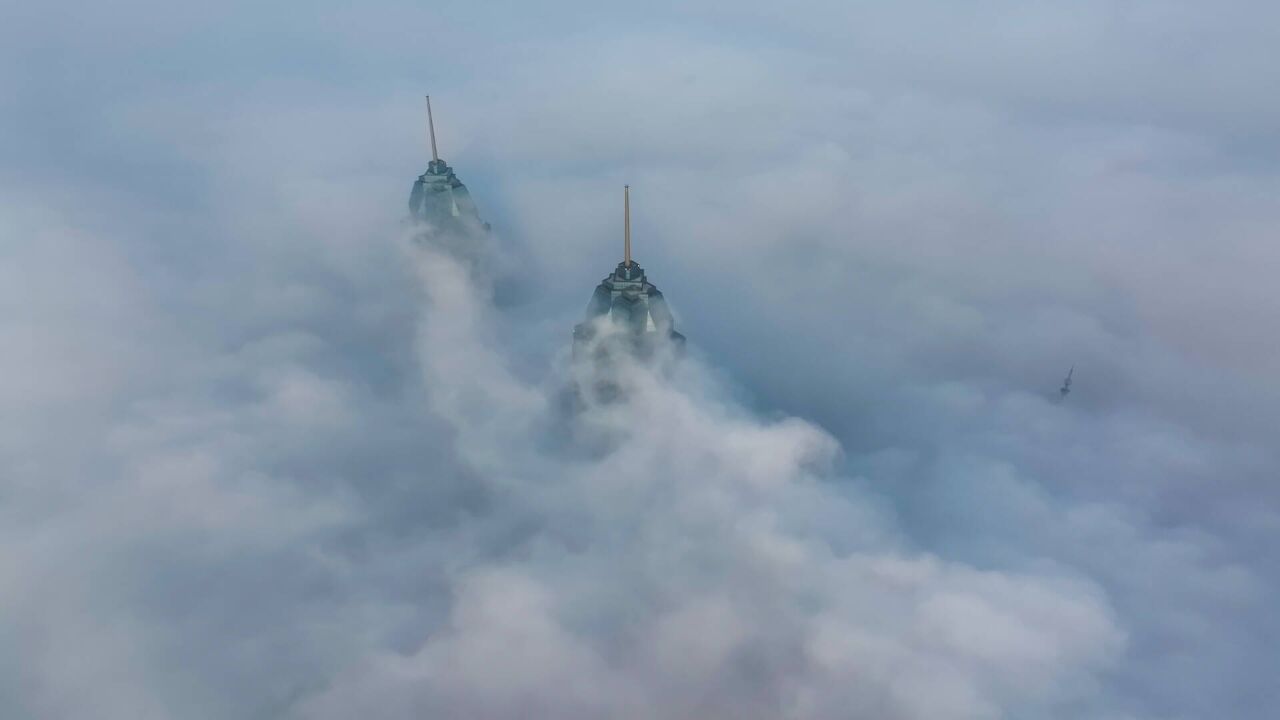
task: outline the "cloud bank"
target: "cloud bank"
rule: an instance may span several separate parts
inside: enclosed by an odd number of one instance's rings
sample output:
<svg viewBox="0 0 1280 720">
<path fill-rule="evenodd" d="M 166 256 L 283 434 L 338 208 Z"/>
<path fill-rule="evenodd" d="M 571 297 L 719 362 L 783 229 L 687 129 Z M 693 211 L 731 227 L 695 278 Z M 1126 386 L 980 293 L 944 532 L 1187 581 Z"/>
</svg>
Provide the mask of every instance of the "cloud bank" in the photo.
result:
<svg viewBox="0 0 1280 720">
<path fill-rule="evenodd" d="M 1275 99 L 1264 91 L 1276 25 L 1265 6 L 1231 8 L 991 5 L 967 10 L 923 2 L 872 10 L 814 3 L 789 14 L 747 3 L 731 16 L 699 4 L 654 9 L 643 17 L 560 3 L 535 14 L 520 8 L 323 7 L 276 16 L 233 6 L 187 14 L 163 7 L 21 9 L 5 31 L 0 233 L 0 408 L 0 707 L 6 717 L 634 717 L 1139 718 L 1266 717 L 1274 704 L 1277 507 L 1275 300 L 1266 270 L 1275 263 Z M 597 278 L 617 262 L 617 185 L 632 182 L 637 255 L 673 306 L 694 353 L 670 379 L 635 369 L 632 401 L 567 420 L 561 404 L 568 336 Z M 409 244 L 398 226 L 410 182 L 426 161 L 415 119 L 423 85 L 439 98 L 442 152 L 472 189 L 525 293 L 501 308 L 453 257 Z M 1052 397 L 1068 364 L 1077 364 L 1076 391 L 1060 405 Z"/>
</svg>

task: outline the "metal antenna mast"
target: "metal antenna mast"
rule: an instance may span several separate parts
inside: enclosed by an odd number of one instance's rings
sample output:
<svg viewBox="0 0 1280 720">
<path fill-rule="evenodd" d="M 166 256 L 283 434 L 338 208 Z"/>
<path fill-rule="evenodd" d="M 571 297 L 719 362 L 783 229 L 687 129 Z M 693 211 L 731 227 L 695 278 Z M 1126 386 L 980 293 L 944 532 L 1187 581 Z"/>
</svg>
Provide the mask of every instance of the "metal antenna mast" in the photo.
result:
<svg viewBox="0 0 1280 720">
<path fill-rule="evenodd" d="M 629 185 L 624 185 L 624 252 L 625 264 L 628 268 L 632 265 L 631 254 L 631 239 L 630 216 L 629 193 Z"/>
<path fill-rule="evenodd" d="M 433 161 L 439 161 L 431 106 L 429 94 L 426 99 L 429 123 L 429 132 Z"/>
</svg>

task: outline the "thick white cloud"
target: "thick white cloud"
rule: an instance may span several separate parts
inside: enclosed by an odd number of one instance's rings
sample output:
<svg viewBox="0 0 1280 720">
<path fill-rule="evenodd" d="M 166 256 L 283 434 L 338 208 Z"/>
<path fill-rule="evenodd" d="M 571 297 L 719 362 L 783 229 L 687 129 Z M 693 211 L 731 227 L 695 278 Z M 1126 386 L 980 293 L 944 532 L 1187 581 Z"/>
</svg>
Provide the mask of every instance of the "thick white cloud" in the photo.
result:
<svg viewBox="0 0 1280 720">
<path fill-rule="evenodd" d="M 860 495 L 837 494 L 831 474 L 835 441 L 810 424 L 791 419 L 764 424 L 708 389 L 692 359 L 674 380 L 663 380 L 640 366 L 627 370 L 628 401 L 556 419 L 553 400 L 517 383 L 505 369 L 501 341 L 479 320 L 485 309 L 455 262 L 430 252 L 422 264 L 427 303 L 421 349 L 433 401 L 454 426 L 459 450 L 497 486 L 493 517 L 534 515 L 524 539 L 501 554 L 457 572 L 448 619 L 415 650 L 364 659 L 297 711 L 304 717 L 399 716 L 415 713 L 499 717 L 830 717 L 869 711 L 885 717 L 984 717 L 1004 711 L 1046 710 L 1087 697 L 1096 676 L 1116 661 L 1125 641 L 1099 588 L 1069 573 L 1012 574 L 979 570 L 904 549 Z M 589 445 L 548 450 L 541 438 L 558 421 Z"/>
<path fill-rule="evenodd" d="M 0 32 L 0 190 L 0 347 L 9 361 L 0 380 L 0 714 L 14 717 L 401 717 L 419 714 L 584 717 L 1267 717 L 1274 695 L 1279 498 L 1274 430 L 1280 419 L 1274 292 L 1276 193 L 1274 10 L 1256 2 L 1231 6 L 916 2 L 875 7 L 816 2 L 784 11 L 769 3 L 605 9 L 592 5 L 311 8 L 18 7 Z M 695 356 L 668 382 L 644 377 L 631 405 L 596 411 L 585 436 L 562 417 L 563 347 L 594 282 L 617 261 L 617 185 L 632 182 L 637 255 L 674 306 Z M 522 303 L 495 308 L 449 259 L 402 248 L 395 227 L 422 159 L 419 95 L 439 95 L 442 147 L 501 234 Z M 1055 405 L 1056 384 L 1075 362 L 1076 392 Z"/>
</svg>

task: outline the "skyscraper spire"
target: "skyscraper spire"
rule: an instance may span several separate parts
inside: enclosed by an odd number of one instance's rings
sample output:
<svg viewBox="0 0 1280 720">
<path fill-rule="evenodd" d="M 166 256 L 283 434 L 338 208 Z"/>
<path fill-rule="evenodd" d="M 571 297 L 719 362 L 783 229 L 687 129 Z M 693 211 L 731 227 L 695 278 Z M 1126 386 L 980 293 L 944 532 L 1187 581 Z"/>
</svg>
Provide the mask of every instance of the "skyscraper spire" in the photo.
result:
<svg viewBox="0 0 1280 720">
<path fill-rule="evenodd" d="M 626 266 L 630 268 L 632 264 L 631 255 L 631 236 L 630 219 L 629 196 L 629 185 L 624 185 L 624 261 Z"/>
<path fill-rule="evenodd" d="M 426 95 L 429 134 L 432 156 L 426 170 L 414 183 L 409 200 L 409 209 L 413 219 L 431 226 L 434 230 L 460 236 L 488 230 L 488 225 L 481 219 L 465 185 L 461 182 L 447 162 L 440 158 L 435 134 L 433 112 L 429 95 Z"/>
<path fill-rule="evenodd" d="M 629 185 L 624 185 L 624 258 L 609 275 L 600 282 L 590 300 L 584 321 L 574 327 L 574 357 L 594 356 L 623 350 L 649 357 L 662 341 L 669 341 L 677 347 L 684 345 L 684 336 L 674 330 L 674 318 L 662 294 L 647 278 L 644 268 L 632 259 Z M 598 338 L 599 331 L 608 325 L 613 330 Z"/>
<path fill-rule="evenodd" d="M 429 132 L 433 161 L 439 161 L 439 157 L 437 149 L 436 137 L 435 137 L 433 117 L 431 107 L 430 98 L 427 94 L 426 99 L 428 113 L 429 127 Z"/>
</svg>

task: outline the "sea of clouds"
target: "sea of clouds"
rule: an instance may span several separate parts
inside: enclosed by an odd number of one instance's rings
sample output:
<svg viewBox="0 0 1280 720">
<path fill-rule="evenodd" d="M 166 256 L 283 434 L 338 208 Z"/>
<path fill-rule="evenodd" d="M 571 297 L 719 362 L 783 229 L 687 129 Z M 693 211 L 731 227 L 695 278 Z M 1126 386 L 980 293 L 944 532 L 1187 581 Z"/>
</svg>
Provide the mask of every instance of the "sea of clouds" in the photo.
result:
<svg viewBox="0 0 1280 720">
<path fill-rule="evenodd" d="M 1277 251 L 1280 96 L 1264 91 L 1276 70 L 1277 12 L 1268 5 L 946 4 L 739 6 L 731 13 L 701 2 L 624 11 L 562 2 L 537 11 L 510 4 L 185 8 L 142 2 L 117 7 L 10 5 L 0 39 L 0 716 L 18 718 L 844 718 L 1268 718 L 1276 702 L 1280 517 Z M 672 305 L 691 351 L 671 375 L 631 367 L 627 402 L 567 411 L 569 330 L 620 252 L 620 185 L 631 182 L 637 257 Z M 412 237 L 401 224 L 412 178 L 426 166 L 419 95 L 433 92 L 442 149 L 495 227 L 496 279 Z M 1075 363 L 1075 391 L 1060 403 L 1055 389 Z"/>
</svg>

